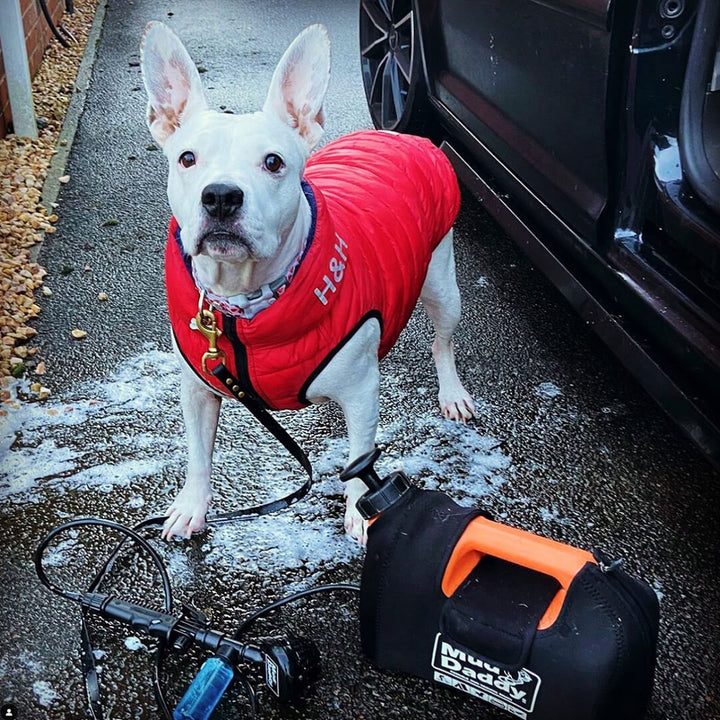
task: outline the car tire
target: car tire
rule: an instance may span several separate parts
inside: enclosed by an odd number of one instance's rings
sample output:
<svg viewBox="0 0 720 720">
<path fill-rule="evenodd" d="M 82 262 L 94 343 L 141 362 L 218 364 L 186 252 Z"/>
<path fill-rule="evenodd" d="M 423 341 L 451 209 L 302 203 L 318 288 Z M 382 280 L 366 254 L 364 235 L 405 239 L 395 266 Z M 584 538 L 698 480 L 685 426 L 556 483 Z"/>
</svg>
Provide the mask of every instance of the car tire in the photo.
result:
<svg viewBox="0 0 720 720">
<path fill-rule="evenodd" d="M 424 74 L 415 7 L 412 0 L 361 0 L 359 29 L 362 76 L 368 107 L 374 126 L 379 129 L 434 137 L 434 131 Z"/>
</svg>

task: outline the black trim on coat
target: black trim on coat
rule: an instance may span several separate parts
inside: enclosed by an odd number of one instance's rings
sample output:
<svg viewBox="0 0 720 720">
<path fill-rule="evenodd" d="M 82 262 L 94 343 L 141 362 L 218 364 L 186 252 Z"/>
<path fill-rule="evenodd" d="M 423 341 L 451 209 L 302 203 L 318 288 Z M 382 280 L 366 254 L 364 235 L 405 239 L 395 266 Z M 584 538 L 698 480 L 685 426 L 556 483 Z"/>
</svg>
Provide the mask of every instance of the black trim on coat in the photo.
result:
<svg viewBox="0 0 720 720">
<path fill-rule="evenodd" d="M 349 332 L 322 361 L 306 380 L 303 384 L 298 394 L 298 401 L 305 405 L 311 404 L 307 397 L 307 391 L 312 383 L 329 364 L 343 347 L 347 344 L 367 321 L 374 318 L 378 321 L 382 336 L 383 322 L 381 311 L 376 310 L 371 310 L 364 315 Z"/>
</svg>

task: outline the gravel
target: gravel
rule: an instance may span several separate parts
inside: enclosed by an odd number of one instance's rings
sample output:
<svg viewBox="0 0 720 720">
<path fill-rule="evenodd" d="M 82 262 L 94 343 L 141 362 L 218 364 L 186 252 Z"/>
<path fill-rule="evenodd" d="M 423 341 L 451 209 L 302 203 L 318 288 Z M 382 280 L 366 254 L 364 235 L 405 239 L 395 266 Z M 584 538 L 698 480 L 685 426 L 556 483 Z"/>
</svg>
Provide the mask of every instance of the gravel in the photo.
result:
<svg viewBox="0 0 720 720">
<path fill-rule="evenodd" d="M 75 80 L 99 0 L 74 0 L 75 12 L 64 16 L 63 25 L 77 41 L 64 49 L 54 38 L 47 50 L 33 83 L 33 94 L 38 125 L 38 139 L 22 138 L 12 134 L 0 140 L 0 287 L 2 293 L 2 305 L 0 309 L 0 401 L 16 402 L 11 396 L 11 379 L 23 377 L 29 380 L 26 390 L 27 397 L 46 397 L 49 392 L 42 385 L 45 364 L 32 342 L 37 333 L 31 323 L 41 312 L 43 299 L 53 292 L 42 284 L 47 271 L 33 260 L 35 252 L 45 235 L 55 231 L 56 205 L 46 208 L 41 203 L 43 189 L 53 156 L 58 152 L 60 134 L 67 110 L 75 90 Z"/>
</svg>

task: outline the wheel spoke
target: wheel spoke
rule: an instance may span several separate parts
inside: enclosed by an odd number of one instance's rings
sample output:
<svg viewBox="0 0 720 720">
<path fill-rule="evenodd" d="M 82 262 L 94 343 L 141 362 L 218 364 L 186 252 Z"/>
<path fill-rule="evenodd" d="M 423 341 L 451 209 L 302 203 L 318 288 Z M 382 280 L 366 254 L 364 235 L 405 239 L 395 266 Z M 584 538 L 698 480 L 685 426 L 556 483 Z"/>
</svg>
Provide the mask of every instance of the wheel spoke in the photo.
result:
<svg viewBox="0 0 720 720">
<path fill-rule="evenodd" d="M 404 17 L 397 21 L 393 23 L 393 27 L 404 37 L 411 38 L 413 13 L 411 9 Z"/>
<path fill-rule="evenodd" d="M 396 18 L 400 17 L 403 12 L 407 15 L 412 13 L 412 0 L 392 0 L 392 6 L 391 10 L 392 14 L 392 18 Z M 394 24 L 397 26 L 397 20 Z"/>
<path fill-rule="evenodd" d="M 386 46 L 388 38 L 387 32 L 379 37 L 368 44 L 365 48 L 361 49 L 361 57 L 371 57 L 383 54 L 388 51 Z"/>
<path fill-rule="evenodd" d="M 393 24 L 398 36 L 398 46 L 395 55 L 399 68 L 408 84 L 410 83 L 412 52 L 413 10 L 410 10 L 399 20 Z"/>
<path fill-rule="evenodd" d="M 375 70 L 369 95 L 369 102 L 371 106 L 378 106 L 382 109 L 383 101 L 382 94 L 384 70 L 390 54 L 386 54 L 384 58 L 379 62 Z"/>
<path fill-rule="evenodd" d="M 400 71 L 408 84 L 410 83 L 411 61 L 409 50 L 410 50 L 409 46 L 402 46 L 395 54 L 395 60 Z"/>
<path fill-rule="evenodd" d="M 390 22 L 392 21 L 392 11 L 388 3 L 388 0 L 377 0 L 387 20 Z"/>
<path fill-rule="evenodd" d="M 388 128 L 396 124 L 402 113 L 403 103 L 400 87 L 400 81 L 398 73 L 398 68 L 394 58 L 390 57 L 385 64 L 382 80 L 382 106 L 381 111 L 383 119 L 383 126 Z"/>
<path fill-rule="evenodd" d="M 373 0 L 363 0 L 361 7 L 374 26 L 383 33 L 386 33 L 387 29 L 390 24 L 390 17 L 387 12 L 386 8 L 381 9 Z"/>
</svg>

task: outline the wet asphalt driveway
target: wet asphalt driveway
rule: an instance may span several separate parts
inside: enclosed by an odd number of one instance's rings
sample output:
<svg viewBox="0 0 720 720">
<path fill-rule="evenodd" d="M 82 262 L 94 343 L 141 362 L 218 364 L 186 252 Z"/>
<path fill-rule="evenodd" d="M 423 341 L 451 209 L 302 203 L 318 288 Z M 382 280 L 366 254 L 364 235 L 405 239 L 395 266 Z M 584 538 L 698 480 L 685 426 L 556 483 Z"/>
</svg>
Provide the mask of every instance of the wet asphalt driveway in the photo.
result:
<svg viewBox="0 0 720 720">
<path fill-rule="evenodd" d="M 202 3 L 174 0 L 110 0 L 92 78 L 67 170 L 71 180 L 60 192 L 58 233 L 48 238 L 40 254 L 53 295 L 45 300 L 38 330 L 51 398 L 10 410 L 1 429 L 0 522 L 0 700 L 14 702 L 22 719 L 85 718 L 85 691 L 80 667 L 77 609 L 39 586 L 31 562 L 36 543 L 48 529 L 73 517 L 92 515 L 132 524 L 166 509 L 183 475 L 184 449 L 176 367 L 170 351 L 162 278 L 162 258 L 168 212 L 164 189 L 165 161 L 145 130 L 138 47 L 144 24 L 151 19 L 165 20 L 183 39 L 202 72 L 210 104 L 242 112 L 259 108 L 276 61 L 292 38 L 310 22 L 326 23 L 333 46 L 333 73 L 326 107 L 328 138 L 369 125 L 359 74 L 356 2 L 311 1 L 288 3 L 263 0 Z M 465 428 L 438 418 L 428 320 L 418 311 L 382 367 L 380 443 L 386 448 L 381 470 L 401 465 L 428 488 L 442 488 L 466 504 L 477 501 L 503 521 L 583 548 L 602 547 L 651 584 L 660 599 L 661 625 L 657 674 L 649 720 L 711 720 L 720 718 L 720 588 L 718 577 L 720 476 L 657 408 L 468 194 L 456 225 L 456 256 L 465 312 L 456 342 L 461 374 L 478 403 L 478 419 Z M 216 527 L 188 542 L 156 543 L 171 572 L 176 598 L 211 613 L 214 625 L 229 630 L 250 611 L 289 592 L 328 582 L 359 582 L 363 552 L 342 534 L 342 489 L 335 476 L 346 460 L 343 419 L 335 409 L 325 406 L 279 417 L 309 454 L 319 481 L 311 497 L 287 512 L 258 521 Z M 360 655 L 356 598 L 345 593 L 318 597 L 282 611 L 262 631 L 291 631 L 314 638 L 322 653 L 324 678 L 300 709 L 281 709 L 270 700 L 260 707 L 263 718 L 509 718 L 479 702 L 419 680 L 379 673 Z M 225 405 L 222 416 L 215 479 L 217 511 L 229 510 L 290 489 L 301 479 L 295 466 L 240 408 Z M 152 642 L 129 629 L 97 624 L 94 637 L 106 710 L 111 718 L 157 718 L 151 685 Z M 112 539 L 95 531 L 62 538 L 47 556 L 57 581 L 84 588 Z M 114 588 L 124 596 L 158 602 L 153 573 L 143 558 L 126 558 L 113 573 Z M 178 699 L 201 658 L 194 655 L 169 662 L 166 674 L 170 702 Z M 242 694 L 232 693 L 216 717 L 247 716 Z M 88 333 L 82 341 L 71 337 L 75 327 Z"/>
</svg>

